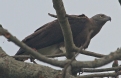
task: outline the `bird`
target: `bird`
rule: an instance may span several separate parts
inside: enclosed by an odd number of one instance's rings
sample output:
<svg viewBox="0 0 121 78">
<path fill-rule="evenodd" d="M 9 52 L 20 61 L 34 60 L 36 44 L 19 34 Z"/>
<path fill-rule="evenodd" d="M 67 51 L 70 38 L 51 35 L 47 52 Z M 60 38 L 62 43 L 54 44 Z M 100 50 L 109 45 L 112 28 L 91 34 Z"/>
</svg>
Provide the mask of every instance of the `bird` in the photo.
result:
<svg viewBox="0 0 121 78">
<path fill-rule="evenodd" d="M 44 55 L 51 55 L 61 53 L 65 51 L 63 51 L 64 43 L 64 39 L 60 25 L 58 19 L 57 19 L 53 21 L 45 24 L 36 30 L 35 31 L 35 32 L 26 37 L 21 41 L 30 47 L 37 50 L 40 53 Z M 74 42 L 74 45 L 75 43 L 76 47 L 78 47 L 82 46 L 86 41 L 88 35 L 91 30 L 93 30 L 93 33 L 91 35 L 91 39 L 97 34 L 98 34 L 101 29 L 103 26 L 107 21 L 111 21 L 111 17 L 104 14 L 97 14 L 93 16 L 90 18 L 89 18 L 84 14 L 81 15 L 69 15 L 69 17 L 67 17 L 70 24 L 70 27 L 71 29 Z M 15 55 L 30 55 L 29 53 L 24 50 L 25 49 L 20 48 Z M 16 58 L 16 60 L 23 61 L 25 60 Z M 86 47 L 84 47 L 84 49 L 88 48 L 88 46 L 90 43 L 90 41 Z"/>
</svg>

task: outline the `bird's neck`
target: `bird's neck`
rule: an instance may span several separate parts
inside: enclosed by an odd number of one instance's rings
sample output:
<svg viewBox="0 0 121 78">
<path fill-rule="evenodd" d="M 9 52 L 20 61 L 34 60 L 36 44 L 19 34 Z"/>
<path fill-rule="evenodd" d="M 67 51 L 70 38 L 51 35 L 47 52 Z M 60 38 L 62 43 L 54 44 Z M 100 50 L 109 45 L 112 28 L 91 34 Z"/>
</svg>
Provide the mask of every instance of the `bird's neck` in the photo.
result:
<svg viewBox="0 0 121 78">
<path fill-rule="evenodd" d="M 99 27 L 102 28 L 103 26 L 106 22 L 104 22 L 94 21 L 94 24 Z"/>
<path fill-rule="evenodd" d="M 91 20 L 91 21 L 93 25 L 92 24 L 92 28 L 94 32 L 93 34 L 92 32 L 92 39 L 98 32 L 99 34 L 99 32 L 105 23 L 101 23 L 101 25 L 99 22 Z"/>
</svg>

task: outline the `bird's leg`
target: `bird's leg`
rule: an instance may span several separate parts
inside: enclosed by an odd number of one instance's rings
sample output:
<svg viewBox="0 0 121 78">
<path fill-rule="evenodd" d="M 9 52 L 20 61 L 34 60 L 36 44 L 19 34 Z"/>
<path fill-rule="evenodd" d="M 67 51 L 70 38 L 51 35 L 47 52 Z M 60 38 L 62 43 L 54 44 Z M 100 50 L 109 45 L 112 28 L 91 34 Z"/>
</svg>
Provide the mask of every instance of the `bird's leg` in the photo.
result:
<svg viewBox="0 0 121 78">
<path fill-rule="evenodd" d="M 38 64 L 33 60 L 35 60 L 31 55 L 30 60 L 30 61 L 34 63 L 34 64 Z"/>
<path fill-rule="evenodd" d="M 38 64 L 33 60 L 35 60 L 33 56 L 31 56 L 30 59 L 30 61 L 34 63 L 34 64 Z M 36 51 L 38 51 L 34 48 L 31 48 Z"/>
</svg>

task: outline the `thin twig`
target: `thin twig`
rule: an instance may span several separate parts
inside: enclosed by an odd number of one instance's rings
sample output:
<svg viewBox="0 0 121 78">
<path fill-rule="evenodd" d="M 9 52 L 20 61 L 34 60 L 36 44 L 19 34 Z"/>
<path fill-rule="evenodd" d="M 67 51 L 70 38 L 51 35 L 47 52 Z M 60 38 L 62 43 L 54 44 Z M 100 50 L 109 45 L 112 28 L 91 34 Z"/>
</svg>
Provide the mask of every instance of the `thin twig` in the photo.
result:
<svg viewBox="0 0 121 78">
<path fill-rule="evenodd" d="M 105 73 L 93 74 L 86 75 L 80 76 L 77 77 L 79 78 L 87 78 L 100 77 L 114 77 L 120 75 L 121 75 L 121 72 L 117 72 L 119 73 Z"/>
<path fill-rule="evenodd" d="M 121 66 L 116 67 L 106 68 L 96 69 L 92 68 L 94 69 L 88 69 L 86 68 L 82 70 L 85 72 L 90 72 L 88 73 L 95 72 L 101 72 L 110 71 L 114 71 L 118 69 L 119 70 L 121 70 Z"/>
<path fill-rule="evenodd" d="M 64 53 L 60 53 L 60 54 L 48 55 L 44 55 L 47 57 L 51 58 L 64 56 L 67 54 Z M 15 55 L 10 57 L 17 58 L 21 58 L 26 59 L 32 57 L 29 55 Z"/>
</svg>

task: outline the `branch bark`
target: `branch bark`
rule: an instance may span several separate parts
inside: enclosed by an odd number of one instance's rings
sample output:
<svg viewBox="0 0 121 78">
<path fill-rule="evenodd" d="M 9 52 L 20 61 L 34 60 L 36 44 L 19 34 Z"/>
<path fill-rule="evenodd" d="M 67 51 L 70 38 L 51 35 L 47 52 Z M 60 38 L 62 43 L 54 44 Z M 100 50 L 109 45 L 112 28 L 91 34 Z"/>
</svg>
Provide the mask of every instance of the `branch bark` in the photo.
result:
<svg viewBox="0 0 121 78">
<path fill-rule="evenodd" d="M 0 74 L 0 78 L 55 78 L 60 72 L 59 70 L 55 70 L 49 67 L 35 64 L 28 63 L 17 61 L 11 57 L 6 54 L 5 53 L 2 49 L 1 47 L 0 49 L 0 71 L 1 69 Z"/>
<path fill-rule="evenodd" d="M 101 72 L 110 71 L 121 70 L 121 66 L 119 66 L 117 67 L 106 68 L 96 69 L 86 69 L 88 68 L 84 69 L 83 68 L 83 72 L 91 72 L 89 73 L 94 72 Z"/>
<path fill-rule="evenodd" d="M 15 60 L 6 54 L 5 53 L 2 49 L 1 47 L 0 50 L 0 70 L 3 70 L 1 71 L 0 72 L 0 77 L 5 78 L 57 78 L 62 76 L 60 75 L 59 77 L 59 75 L 61 71 L 52 69 L 52 68 L 40 65 L 27 63 L 18 61 Z M 97 77 L 95 76 L 99 77 L 103 77 L 106 76 L 104 77 L 112 76 L 116 76 L 121 74 L 121 72 L 117 72 L 119 73 L 110 73 L 96 74 L 86 75 L 75 77 L 72 76 L 67 73 L 66 77 L 71 78 L 82 78 Z M 114 69 L 116 68 L 117 70 L 117 67 L 114 67 Z M 111 70 L 113 69 L 108 69 Z"/>
<path fill-rule="evenodd" d="M 67 55 L 65 53 L 61 53 L 59 54 L 49 55 L 45 55 L 46 57 L 51 58 L 64 56 Z M 22 58 L 26 59 L 32 57 L 29 55 L 14 55 L 16 56 L 12 56 L 10 57 L 17 58 Z"/>
<path fill-rule="evenodd" d="M 104 57 L 99 59 L 95 59 L 94 61 L 87 61 L 83 62 L 79 61 L 77 63 L 75 60 L 72 64 L 72 66 L 77 67 L 79 66 L 81 69 L 81 67 L 86 68 L 94 68 L 102 66 L 107 64 L 111 62 L 116 59 L 119 59 L 121 56 L 121 48 L 119 49 L 118 49 L 114 52 L 110 53 L 109 55 L 105 56 Z"/>
<path fill-rule="evenodd" d="M 74 47 L 76 47 L 73 41 L 72 33 L 71 30 L 70 25 L 66 16 L 66 10 L 65 12 L 64 6 L 62 0 L 53 0 L 53 7 L 55 8 L 59 22 L 63 33 L 65 46 L 66 50 L 66 55 L 68 59 L 71 59 L 74 55 L 73 51 L 72 53 Z"/>
<path fill-rule="evenodd" d="M 121 72 L 117 72 L 119 73 L 102 73 L 96 74 L 84 75 L 77 78 L 87 78 L 100 77 L 114 77 L 120 75 L 121 75 Z"/>
</svg>

